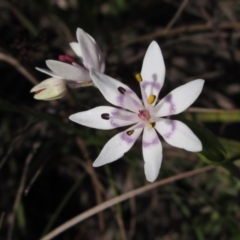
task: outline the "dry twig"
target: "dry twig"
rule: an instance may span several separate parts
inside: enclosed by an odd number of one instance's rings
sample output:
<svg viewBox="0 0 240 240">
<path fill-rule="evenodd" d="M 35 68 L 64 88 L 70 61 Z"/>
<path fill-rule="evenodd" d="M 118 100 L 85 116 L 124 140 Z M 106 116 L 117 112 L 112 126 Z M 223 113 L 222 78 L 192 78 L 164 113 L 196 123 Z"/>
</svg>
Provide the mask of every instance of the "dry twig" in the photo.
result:
<svg viewBox="0 0 240 240">
<path fill-rule="evenodd" d="M 40 240 L 50 240 L 71 227 L 92 216 L 95 214 L 100 212 L 116 204 L 146 192 L 156 188 L 160 186 L 174 182 L 183 179 L 190 177 L 212 170 L 216 168 L 215 166 L 208 166 L 203 168 L 194 170 L 176 175 L 156 182 L 137 189 L 131 191 L 114 198 L 113 198 L 98 205 L 80 214 L 61 225 L 52 231 Z"/>
<path fill-rule="evenodd" d="M 190 0 L 183 0 L 183 1 L 179 7 L 177 11 L 171 20 L 166 27 L 166 30 L 168 30 L 172 28 L 172 27 L 176 22 L 187 5 L 189 1 Z"/>
<path fill-rule="evenodd" d="M 168 30 L 169 29 L 164 29 L 158 30 L 152 33 L 146 35 L 140 36 L 131 40 L 125 41 L 123 44 L 124 48 L 125 47 L 129 45 L 141 42 L 150 41 L 160 37 L 173 36 L 181 34 L 192 33 L 203 31 L 207 31 L 212 30 L 212 27 L 206 24 L 197 24 L 199 25 L 195 25 L 183 26 L 179 27 Z M 240 22 L 226 22 L 218 25 L 217 28 L 223 30 L 239 29 L 240 27 Z"/>
<path fill-rule="evenodd" d="M 24 166 L 23 171 L 20 182 L 19 187 L 17 191 L 16 196 L 13 207 L 12 211 L 9 215 L 9 226 L 8 235 L 7 239 L 10 240 L 14 239 L 12 238 L 14 226 L 15 220 L 15 215 L 18 207 L 21 200 L 24 189 L 29 167 L 31 161 L 33 157 L 40 145 L 40 142 L 35 142 L 37 143 L 33 144 L 33 148 L 32 152 L 30 152 L 26 159 Z"/>
<path fill-rule="evenodd" d="M 122 217 L 118 214 L 116 212 L 116 217 L 117 223 L 119 227 L 121 238 L 123 240 L 127 240 L 127 236 L 124 224 Z"/>
<path fill-rule="evenodd" d="M 20 64 L 18 60 L 9 55 L 5 54 L 1 52 L 0 53 L 0 60 L 8 63 L 14 67 L 15 67 L 18 72 L 19 72 L 24 76 L 34 85 L 38 84 L 38 80 L 28 72 L 26 68 L 25 68 Z"/>
<path fill-rule="evenodd" d="M 100 182 L 99 183 L 98 177 L 93 167 L 92 166 L 92 162 L 93 162 L 90 157 L 90 155 L 84 142 L 80 137 L 77 137 L 76 141 L 83 154 L 83 155 L 87 162 L 87 167 L 84 163 L 83 165 L 88 173 L 90 174 L 94 188 L 96 196 L 97 204 L 101 204 L 103 201 L 102 197 L 101 192 L 103 192 L 103 187 Z M 103 214 L 99 212 L 98 217 L 99 223 L 99 227 L 100 231 L 104 231 L 105 227 Z"/>
</svg>

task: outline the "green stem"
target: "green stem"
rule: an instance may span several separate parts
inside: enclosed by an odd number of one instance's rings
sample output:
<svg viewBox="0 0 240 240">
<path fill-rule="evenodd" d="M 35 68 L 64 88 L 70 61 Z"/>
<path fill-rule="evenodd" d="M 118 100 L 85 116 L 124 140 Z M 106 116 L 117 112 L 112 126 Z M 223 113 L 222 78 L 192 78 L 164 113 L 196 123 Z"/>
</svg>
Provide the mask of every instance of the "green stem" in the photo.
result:
<svg viewBox="0 0 240 240">
<path fill-rule="evenodd" d="M 186 119 L 190 120 L 194 119 L 199 122 L 240 122 L 240 111 L 238 110 L 231 110 L 233 111 L 219 112 L 193 112 L 191 113 L 187 112 L 183 113 L 183 115 Z"/>
</svg>

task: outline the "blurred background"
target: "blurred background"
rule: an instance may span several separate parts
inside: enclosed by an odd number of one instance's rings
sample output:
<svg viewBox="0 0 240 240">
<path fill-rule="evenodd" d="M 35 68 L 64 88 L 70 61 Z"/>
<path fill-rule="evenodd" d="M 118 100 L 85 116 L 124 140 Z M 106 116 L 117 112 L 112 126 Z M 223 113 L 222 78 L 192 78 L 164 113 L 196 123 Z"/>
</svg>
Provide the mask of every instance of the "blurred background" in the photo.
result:
<svg viewBox="0 0 240 240">
<path fill-rule="evenodd" d="M 106 69 L 105 73 L 127 84 L 139 94 L 139 86 L 133 75 L 141 70 L 142 61 L 146 50 L 152 40 L 156 40 L 161 47 L 166 65 L 166 75 L 165 84 L 160 94 L 160 98 L 176 87 L 198 77 L 206 80 L 203 92 L 193 106 L 209 109 L 203 117 L 199 109 L 191 113 L 187 112 L 185 116 L 203 125 L 219 138 L 226 149 L 229 157 L 240 153 L 240 114 L 238 110 L 240 103 L 240 0 L 151 0 L 147 1 L 131 0 L 14 0 L 8 1 L 0 0 L 0 162 L 0 239 L 7 240 L 37 239 L 73 217 L 109 199 L 147 184 L 144 174 L 140 139 L 122 159 L 103 167 L 93 169 L 92 164 L 107 141 L 119 131 L 119 129 L 106 131 L 87 128 L 69 121 L 68 115 L 107 103 L 97 89 L 89 88 L 70 89 L 63 99 L 48 102 L 34 100 L 30 90 L 37 83 L 49 77 L 37 71 L 35 67 L 46 68 L 45 59 L 57 59 L 60 54 L 74 55 L 69 46 L 69 42 L 76 41 L 76 30 L 79 26 L 95 38 L 104 54 L 106 62 Z M 118 204 L 87 219 L 60 234 L 56 239 L 65 240 L 119 239 L 154 240 L 203 239 L 240 240 L 240 181 L 230 176 L 228 172 L 219 167 L 215 170 L 159 187 Z M 163 162 L 158 180 L 206 166 L 197 155 L 170 146 L 163 141 Z"/>
</svg>

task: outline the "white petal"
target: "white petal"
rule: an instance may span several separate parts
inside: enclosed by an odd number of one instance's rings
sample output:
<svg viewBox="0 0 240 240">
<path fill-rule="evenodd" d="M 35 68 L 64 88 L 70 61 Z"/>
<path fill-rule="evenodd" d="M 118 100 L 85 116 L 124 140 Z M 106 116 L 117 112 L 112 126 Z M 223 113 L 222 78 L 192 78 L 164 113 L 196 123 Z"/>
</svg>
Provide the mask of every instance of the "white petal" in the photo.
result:
<svg viewBox="0 0 240 240">
<path fill-rule="evenodd" d="M 37 70 L 41 72 L 51 76 L 55 78 L 61 79 L 63 78 L 59 76 L 53 73 L 53 72 L 46 69 L 44 69 L 36 67 L 36 71 Z"/>
<path fill-rule="evenodd" d="M 139 120 L 138 116 L 136 114 L 123 110 L 108 106 L 100 106 L 87 111 L 77 113 L 70 116 L 69 119 L 79 124 L 93 128 L 100 129 L 112 129 L 132 124 L 138 122 Z"/>
<path fill-rule="evenodd" d="M 202 144 L 201 142 L 188 126 L 181 122 L 176 120 L 162 119 L 158 119 L 160 120 L 156 122 L 155 128 L 161 135 L 164 138 L 166 142 L 173 146 L 180 148 L 182 148 L 188 151 L 194 152 L 198 152 L 202 150 Z"/>
<path fill-rule="evenodd" d="M 60 76 L 65 80 L 76 81 L 80 81 L 78 82 L 90 80 L 89 72 L 87 70 L 80 66 L 75 66 L 62 62 L 54 60 L 48 60 L 47 59 L 46 64 L 49 68 L 51 70 L 55 73 Z"/>
<path fill-rule="evenodd" d="M 142 148 L 143 152 L 143 156 L 145 164 L 144 166 L 145 174 L 147 181 L 151 182 L 155 181 L 159 173 L 160 168 L 162 160 L 162 145 L 156 132 L 154 128 L 145 127 L 144 129 L 143 136 Z"/>
<path fill-rule="evenodd" d="M 80 47 L 79 43 L 75 42 L 72 42 L 68 44 L 70 45 L 70 46 L 75 53 L 79 58 L 81 58 L 82 61 L 82 51 Z"/>
<path fill-rule="evenodd" d="M 204 80 L 200 79 L 198 79 L 185 84 L 177 88 L 172 91 L 159 102 L 155 107 L 155 115 L 156 117 L 160 117 L 178 114 L 186 109 L 197 99 L 201 92 L 204 84 Z"/>
<path fill-rule="evenodd" d="M 98 167 L 103 165 L 114 161 L 122 157 L 126 151 L 127 152 L 131 148 L 139 136 L 142 131 L 142 128 L 135 129 L 130 136 L 127 132 L 132 128 L 130 128 L 116 135 L 108 141 L 102 150 L 100 154 L 93 164 L 94 167 Z"/>
<path fill-rule="evenodd" d="M 50 101 L 48 100 L 58 99 L 63 97 L 66 91 L 66 88 L 65 81 L 61 79 L 54 78 L 50 78 L 43 81 L 32 88 L 30 92 L 31 92 L 35 93 L 34 98 L 38 100 L 43 100 Z"/>
<path fill-rule="evenodd" d="M 105 69 L 105 60 L 103 55 L 99 47 L 99 69 L 98 70 L 103 73 L 104 73 Z"/>
<path fill-rule="evenodd" d="M 145 109 L 144 108 L 141 102 L 135 93 L 127 86 L 119 81 L 116 80 L 93 69 L 90 70 L 90 75 L 94 83 L 99 89 L 107 101 L 108 101 L 114 105 L 130 110 L 136 113 L 139 113 L 139 110 Z"/>
<path fill-rule="evenodd" d="M 142 67 L 141 74 L 143 80 L 142 84 L 145 90 L 148 97 L 152 94 L 156 96 L 155 104 L 158 97 L 158 95 L 164 83 L 165 73 L 165 66 L 161 50 L 158 44 L 154 41 L 153 41 L 148 48 L 144 58 Z"/>
<path fill-rule="evenodd" d="M 86 87 L 93 86 L 93 82 L 91 81 L 78 82 L 74 81 L 69 81 L 69 80 L 64 82 L 71 88 L 75 88 Z"/>
<path fill-rule="evenodd" d="M 80 47 L 82 53 L 83 63 L 86 68 L 90 70 L 92 68 L 99 70 L 100 70 L 99 59 L 99 49 L 95 41 L 89 34 L 85 33 L 82 29 L 78 28 L 77 31 L 77 37 Z"/>
</svg>

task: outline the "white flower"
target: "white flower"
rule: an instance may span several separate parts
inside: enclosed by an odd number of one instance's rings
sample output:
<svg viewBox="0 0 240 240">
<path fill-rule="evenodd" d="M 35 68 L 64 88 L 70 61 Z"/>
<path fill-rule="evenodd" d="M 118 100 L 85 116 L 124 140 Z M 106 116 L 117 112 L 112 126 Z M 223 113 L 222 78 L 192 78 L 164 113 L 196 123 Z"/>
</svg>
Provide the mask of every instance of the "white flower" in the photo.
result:
<svg viewBox="0 0 240 240">
<path fill-rule="evenodd" d="M 130 128 L 116 135 L 107 142 L 100 154 L 93 164 L 96 167 L 112 162 L 122 157 L 133 145 L 143 130 L 142 150 L 143 152 L 145 174 L 148 181 L 152 182 L 157 178 L 161 164 L 162 158 L 162 146 L 158 136 L 157 132 L 164 138 L 166 142 L 176 147 L 190 151 L 197 152 L 202 150 L 202 145 L 200 141 L 190 129 L 180 121 L 162 118 L 164 117 L 177 114 L 183 111 L 191 105 L 198 97 L 203 87 L 204 81 L 200 79 L 192 81 L 177 88 L 170 93 L 157 103 L 158 95 L 164 83 L 165 71 L 165 67 L 161 51 L 157 43 L 154 40 L 150 45 L 145 56 L 141 72 L 137 77 L 140 85 L 142 96 L 142 102 L 131 89 L 124 84 L 95 70 L 91 69 L 91 76 L 94 83 L 109 102 L 121 108 L 106 106 L 97 107 L 93 109 L 71 115 L 70 120 L 89 127 L 100 129 L 111 129 L 133 124 Z"/>
<path fill-rule="evenodd" d="M 61 79 L 54 78 L 50 78 L 48 79 L 43 81 L 31 89 L 31 92 L 35 93 L 34 98 L 38 100 L 53 100 L 61 98 L 64 96 L 66 90 L 66 86 L 63 80 Z"/>
<path fill-rule="evenodd" d="M 74 42 L 70 43 L 70 46 L 76 54 L 80 59 L 81 65 L 75 62 L 73 58 L 69 56 L 65 55 L 60 55 L 59 58 L 60 61 L 54 60 L 47 60 L 46 64 L 50 70 L 45 69 L 37 68 L 36 69 L 51 76 L 56 79 L 60 79 L 64 85 L 67 84 L 71 87 L 74 88 L 93 85 L 89 72 L 90 69 L 93 68 L 103 73 L 105 69 L 105 62 L 102 54 L 100 49 L 98 45 L 95 41 L 89 34 L 85 33 L 82 29 L 78 28 L 76 33 L 78 42 Z M 50 99 L 41 99 L 42 100 L 49 100 L 59 98 L 59 97 L 53 95 L 54 93 L 53 90 Z M 36 100 L 41 98 L 37 98 L 38 92 L 35 96 Z M 33 89 L 30 91 L 33 92 Z"/>
</svg>

